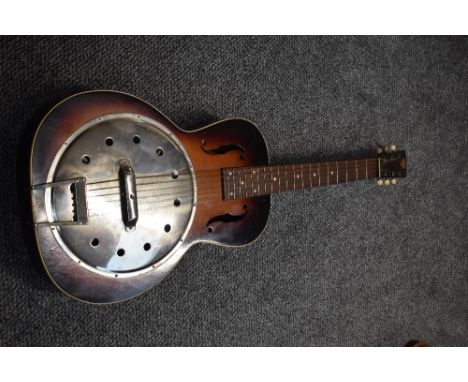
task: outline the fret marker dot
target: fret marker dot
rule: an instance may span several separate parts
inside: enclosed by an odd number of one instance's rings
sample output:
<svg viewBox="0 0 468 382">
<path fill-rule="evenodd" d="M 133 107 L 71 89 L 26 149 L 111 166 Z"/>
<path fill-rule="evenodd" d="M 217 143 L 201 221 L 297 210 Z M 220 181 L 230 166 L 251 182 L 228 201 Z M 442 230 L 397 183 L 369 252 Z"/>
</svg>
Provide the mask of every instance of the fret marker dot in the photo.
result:
<svg viewBox="0 0 468 382">
<path fill-rule="evenodd" d="M 230 195 L 233 196 L 233 192 L 230 192 Z"/>
<path fill-rule="evenodd" d="M 228 176 L 232 176 L 232 172 L 227 173 L 230 175 Z"/>
<path fill-rule="evenodd" d="M 255 174 L 255 170 L 254 171 L 253 169 L 252 174 Z"/>
<path fill-rule="evenodd" d="M 278 179 L 275 177 L 273 177 L 273 181 L 276 181 Z"/>
<path fill-rule="evenodd" d="M 257 190 L 255 189 L 252 191 L 255 193 L 257 193 Z"/>
<path fill-rule="evenodd" d="M 316 175 L 316 173 L 313 173 L 314 178 Z"/>
<path fill-rule="evenodd" d="M 299 174 L 295 177 L 300 178 L 300 175 Z"/>
<path fill-rule="evenodd" d="M 335 172 L 331 171 L 331 175 L 335 174 L 333 173 Z"/>
<path fill-rule="evenodd" d="M 244 183 L 244 181 L 240 181 L 240 184 L 243 185 Z"/>
</svg>

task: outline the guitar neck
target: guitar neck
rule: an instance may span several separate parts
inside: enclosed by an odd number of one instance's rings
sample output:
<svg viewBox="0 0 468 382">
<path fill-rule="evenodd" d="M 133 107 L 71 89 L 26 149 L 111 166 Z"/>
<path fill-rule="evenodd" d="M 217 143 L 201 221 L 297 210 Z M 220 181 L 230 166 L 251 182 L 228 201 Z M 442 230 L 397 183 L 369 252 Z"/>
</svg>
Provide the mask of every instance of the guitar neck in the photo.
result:
<svg viewBox="0 0 468 382">
<path fill-rule="evenodd" d="M 222 170 L 222 176 L 223 198 L 226 200 L 252 197 L 280 192 L 289 191 L 321 186 L 326 186 L 355 181 L 373 179 L 379 177 L 379 168 L 378 157 L 369 158 L 288 165 L 258 166 L 248 167 L 226 168 Z"/>
</svg>

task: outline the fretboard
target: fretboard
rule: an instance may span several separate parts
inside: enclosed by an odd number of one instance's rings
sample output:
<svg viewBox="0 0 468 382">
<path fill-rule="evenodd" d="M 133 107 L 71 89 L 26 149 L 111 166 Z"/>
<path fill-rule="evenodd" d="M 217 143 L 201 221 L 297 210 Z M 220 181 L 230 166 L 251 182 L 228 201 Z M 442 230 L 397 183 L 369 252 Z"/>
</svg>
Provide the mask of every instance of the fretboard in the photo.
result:
<svg viewBox="0 0 468 382">
<path fill-rule="evenodd" d="M 250 197 L 319 186 L 325 186 L 354 181 L 372 179 L 378 177 L 378 163 L 376 157 L 372 158 L 359 159 L 288 165 L 261 166 L 229 168 L 222 169 L 222 178 L 223 196 L 224 200 Z"/>
</svg>

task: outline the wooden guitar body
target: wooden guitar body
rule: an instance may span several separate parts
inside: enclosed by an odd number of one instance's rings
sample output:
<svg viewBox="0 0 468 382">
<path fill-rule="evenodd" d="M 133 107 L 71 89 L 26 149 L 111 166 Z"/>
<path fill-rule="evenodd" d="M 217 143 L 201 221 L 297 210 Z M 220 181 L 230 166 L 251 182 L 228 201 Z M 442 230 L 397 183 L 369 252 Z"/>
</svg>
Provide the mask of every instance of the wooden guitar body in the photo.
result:
<svg viewBox="0 0 468 382">
<path fill-rule="evenodd" d="M 270 195 L 229 200 L 222 199 L 222 168 L 249 166 L 266 166 L 268 162 L 267 147 L 261 134 L 254 124 L 244 119 L 226 119 L 191 132 L 180 129 L 154 107 L 139 99 L 123 93 L 108 91 L 92 91 L 78 94 L 63 101 L 51 110 L 41 123 L 35 136 L 31 156 L 31 182 L 35 232 L 40 255 L 48 274 L 57 287 L 66 293 L 80 300 L 97 303 L 117 302 L 137 296 L 163 280 L 176 265 L 190 246 L 198 241 L 230 246 L 238 246 L 248 244 L 260 234 L 267 222 L 270 206 Z M 190 163 L 193 176 L 194 197 L 189 202 L 188 221 L 181 229 L 180 240 L 169 251 L 143 264 L 115 269 L 110 265 L 105 269 L 98 268 L 78 255 L 72 257 L 67 249 L 68 245 L 60 240 L 60 232 L 72 227 L 58 223 L 46 211 L 43 199 L 54 197 L 45 195 L 45 188 L 59 187 L 54 182 L 67 181 L 59 176 L 61 170 L 50 171 L 65 154 L 67 149 L 78 138 L 80 129 L 91 121 L 95 121 L 94 130 L 99 131 L 99 119 L 119 115 L 150 121 L 154 129 L 161 128 L 182 147 Z M 77 169 L 69 172 L 74 178 L 87 177 L 87 170 L 101 162 L 107 150 L 114 149 L 119 143 L 115 137 L 104 135 L 100 138 L 87 143 L 102 146 L 94 157 L 88 157 L 89 163 L 77 164 Z M 103 240 L 93 233 L 100 229 L 96 226 L 92 234 L 72 235 L 84 244 L 97 251 L 104 245 Z M 120 134 L 120 139 L 133 150 L 144 145 L 144 137 L 138 137 L 139 143 L 132 142 L 134 138 L 130 128 L 127 134 Z M 126 253 L 122 256 L 112 255 L 108 261 L 108 265 L 131 255 L 132 248 L 125 248 Z M 147 237 L 141 242 L 152 246 L 149 252 L 156 248 L 158 238 Z M 147 202 L 147 210 L 157 210 L 161 203 L 161 199 Z M 155 221 L 154 225 L 164 236 L 165 221 Z M 91 216 L 85 224 L 72 228 L 77 232 L 85 226 L 93 226 L 93 220 Z M 153 147 L 155 160 L 162 160 L 166 153 L 159 156 L 158 147 Z M 140 228 L 138 222 L 127 235 L 135 235 Z M 87 179 L 87 199 L 93 196 Z M 107 147 L 105 139 L 112 139 L 112 146 Z M 109 175 L 110 179 L 118 179 L 117 168 L 115 176 Z M 169 204 L 176 203 L 175 193 Z M 171 206 L 175 212 L 181 207 Z M 120 212 L 121 206 L 117 204 L 115 208 Z M 95 246 L 93 240 L 102 242 Z M 138 207 L 142 210 L 142 198 Z M 180 203 L 186 202 L 182 196 Z"/>
</svg>

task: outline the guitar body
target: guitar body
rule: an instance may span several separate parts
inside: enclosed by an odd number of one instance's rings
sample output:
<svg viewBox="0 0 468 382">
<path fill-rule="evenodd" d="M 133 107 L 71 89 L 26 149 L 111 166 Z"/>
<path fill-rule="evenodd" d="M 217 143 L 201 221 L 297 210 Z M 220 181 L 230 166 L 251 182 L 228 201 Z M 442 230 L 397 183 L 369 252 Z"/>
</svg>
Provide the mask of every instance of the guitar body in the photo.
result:
<svg viewBox="0 0 468 382">
<path fill-rule="evenodd" d="M 35 135 L 31 156 L 31 192 L 36 240 L 43 264 L 55 285 L 70 296 L 87 302 L 106 303 L 121 301 L 137 296 L 163 280 L 174 268 L 191 245 L 200 241 L 229 246 L 240 246 L 252 242 L 266 226 L 270 207 L 270 195 L 225 200 L 222 196 L 222 168 L 268 165 L 267 146 L 255 124 L 243 119 L 227 119 L 191 132 L 180 129 L 154 107 L 133 96 L 113 91 L 92 91 L 75 95 L 56 105 L 42 121 Z"/>
</svg>

